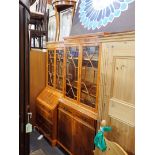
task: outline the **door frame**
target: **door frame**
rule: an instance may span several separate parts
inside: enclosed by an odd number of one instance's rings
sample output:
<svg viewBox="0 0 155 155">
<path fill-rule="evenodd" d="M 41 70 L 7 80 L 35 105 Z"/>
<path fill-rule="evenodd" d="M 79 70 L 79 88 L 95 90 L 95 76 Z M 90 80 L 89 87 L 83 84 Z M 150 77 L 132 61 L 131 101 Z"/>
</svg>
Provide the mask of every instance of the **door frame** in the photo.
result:
<svg viewBox="0 0 155 155">
<path fill-rule="evenodd" d="M 29 134 L 26 134 L 27 112 L 28 114 L 29 110 L 29 56 L 30 50 L 29 41 L 29 37 L 28 26 L 30 18 L 30 14 L 29 7 L 30 7 L 29 0 L 19 0 L 19 155 L 29 155 Z"/>
</svg>

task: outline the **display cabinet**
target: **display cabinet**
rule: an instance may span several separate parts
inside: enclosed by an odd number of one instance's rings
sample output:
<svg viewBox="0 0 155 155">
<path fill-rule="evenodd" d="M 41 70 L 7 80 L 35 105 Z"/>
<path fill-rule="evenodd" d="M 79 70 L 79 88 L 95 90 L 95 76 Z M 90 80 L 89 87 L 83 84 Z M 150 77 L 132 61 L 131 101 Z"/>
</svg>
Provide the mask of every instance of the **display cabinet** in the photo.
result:
<svg viewBox="0 0 155 155">
<path fill-rule="evenodd" d="M 64 75 L 65 77 L 65 89 L 64 96 L 75 101 L 78 104 L 82 105 L 88 109 L 90 109 L 97 112 L 98 94 L 98 83 L 100 76 L 99 78 L 100 60 L 101 48 L 102 48 L 99 37 L 105 35 L 101 32 L 100 35 L 90 35 L 76 36 L 65 38 L 64 44 L 65 48 L 66 61 L 65 62 L 66 75 Z"/>
<path fill-rule="evenodd" d="M 77 103 L 77 104 L 81 104 L 87 108 L 97 112 L 98 92 L 99 70 L 101 48 L 101 44 L 98 35 L 87 35 L 80 37 L 78 36 L 65 38 L 65 42 L 56 42 L 48 43 L 48 56 L 47 58 L 48 62 L 47 67 L 48 65 L 48 86 L 50 86 L 58 90 L 62 91 L 64 97 Z M 102 35 L 104 34 L 99 34 Z"/>
<path fill-rule="evenodd" d="M 56 92 L 52 91 L 53 90 L 49 88 L 45 88 L 38 96 L 36 100 L 36 126 L 39 131 L 43 133 L 46 138 L 51 142 L 51 145 L 56 145 L 57 133 L 57 108 L 59 101 L 58 101 L 61 96 L 62 98 L 62 94 L 60 92 Z"/>
<path fill-rule="evenodd" d="M 94 146 L 94 142 L 93 140 L 95 135 L 96 129 L 96 120 L 83 113 L 80 112 L 80 107 L 76 107 L 76 108 L 71 107 L 69 103 L 68 104 L 62 103 L 60 100 L 58 108 L 58 144 L 60 144 L 65 150 L 71 154 L 78 155 L 93 155 Z M 73 104 L 75 103 L 70 103 Z"/>
<path fill-rule="evenodd" d="M 80 102 L 91 107 L 95 108 L 96 106 L 96 96 L 97 88 L 98 70 L 99 52 L 99 46 L 83 46 L 82 49 L 82 58 L 81 75 L 81 83 L 80 98 Z"/>
<path fill-rule="evenodd" d="M 47 62 L 47 72 L 46 76 L 47 74 L 46 82 L 47 80 L 46 85 L 49 87 L 55 88 L 57 90 L 61 92 L 63 91 L 63 82 L 64 66 L 64 47 L 62 43 L 60 41 L 59 43 L 55 42 L 53 42 L 49 43 L 51 42 L 47 43 L 47 60 L 46 58 Z"/>
<path fill-rule="evenodd" d="M 54 86 L 54 50 L 48 50 L 48 85 L 50 86 Z"/>
<path fill-rule="evenodd" d="M 66 96 L 75 100 L 77 100 L 77 96 L 78 82 L 78 64 L 79 60 L 78 62 L 79 54 L 79 49 L 76 45 L 74 48 L 74 46 L 72 47 L 66 47 L 66 62 L 65 66 L 66 66 L 65 70 L 66 74 L 65 81 L 65 94 Z"/>
<path fill-rule="evenodd" d="M 64 59 L 64 50 L 62 49 L 57 49 L 55 50 L 56 56 L 56 87 L 55 85 L 56 89 L 57 89 L 61 91 L 63 90 L 63 67 L 64 63 L 63 65 Z"/>
<path fill-rule="evenodd" d="M 108 123 L 113 129 L 112 133 L 107 134 L 109 140 L 113 140 L 117 142 L 128 152 L 134 154 L 134 78 L 134 32 L 127 33 L 113 34 L 98 33 L 87 35 L 64 38 L 64 42 L 51 42 L 47 43 L 47 59 L 46 87 L 44 96 L 39 95 L 37 99 L 37 120 L 39 124 L 51 140 L 56 138 L 56 144 L 62 146 L 69 154 L 80 155 L 93 155 L 94 145 L 93 140 L 97 130 L 97 122 L 103 119 L 106 119 Z M 46 108 L 40 105 L 46 104 L 49 102 L 51 107 Z M 58 94 L 57 99 L 53 97 L 53 93 Z M 52 135 L 53 131 L 55 131 L 55 135 Z M 47 101 L 48 97 L 50 101 Z M 119 113 L 118 111 L 123 111 Z"/>
</svg>

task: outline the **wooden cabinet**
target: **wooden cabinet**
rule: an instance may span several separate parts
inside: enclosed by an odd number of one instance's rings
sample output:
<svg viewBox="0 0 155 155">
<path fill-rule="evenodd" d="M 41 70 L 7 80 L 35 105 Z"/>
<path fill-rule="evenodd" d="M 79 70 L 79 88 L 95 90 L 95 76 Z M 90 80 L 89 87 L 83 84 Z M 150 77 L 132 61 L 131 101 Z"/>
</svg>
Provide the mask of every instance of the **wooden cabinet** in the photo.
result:
<svg viewBox="0 0 155 155">
<path fill-rule="evenodd" d="M 54 70 L 54 50 L 48 50 L 48 85 L 53 87 L 54 85 L 54 75 L 55 77 Z"/>
<path fill-rule="evenodd" d="M 82 59 L 81 74 L 81 83 L 80 98 L 80 102 L 91 107 L 95 108 L 96 106 L 96 98 L 98 74 L 98 70 L 99 52 L 99 46 L 83 46 L 82 49 Z"/>
<path fill-rule="evenodd" d="M 89 126 L 84 122 L 82 120 L 75 118 L 74 122 L 73 123 L 74 132 L 73 133 L 73 154 L 76 155 L 93 155 L 94 145 L 94 143 L 95 131 L 93 127 Z"/>
<path fill-rule="evenodd" d="M 57 48 L 53 49 L 49 49 L 48 52 L 48 85 L 55 88 L 60 91 L 64 90 L 63 89 L 63 71 L 64 65 L 63 67 L 64 63 L 63 65 L 64 59 L 64 50 L 60 48 Z"/>
<path fill-rule="evenodd" d="M 93 110 L 97 110 L 97 106 L 98 86 L 99 74 L 98 70 L 99 64 L 100 58 L 99 60 L 100 48 L 100 44 L 98 43 L 94 43 L 93 45 L 93 41 L 90 38 L 90 43 L 88 43 L 82 44 L 78 39 L 78 41 L 75 39 L 73 39 L 71 44 L 67 42 L 66 44 L 65 42 L 66 60 L 65 64 L 66 74 L 64 75 L 65 83 L 65 91 L 64 93 L 65 97 L 70 98 L 75 100 L 77 104 L 81 104 L 84 106 Z"/>
<path fill-rule="evenodd" d="M 97 111 L 98 99 L 98 92 L 99 74 L 100 64 L 101 44 L 97 35 L 87 35 L 84 37 L 77 37 L 65 38 L 65 40 L 62 44 L 62 42 L 48 43 L 47 47 L 48 49 L 47 63 L 48 69 L 47 67 L 48 73 L 47 86 L 52 86 L 53 88 L 61 90 L 64 96 L 70 100 L 74 100 L 77 104 L 81 104 L 89 109 L 93 111 Z"/>
<path fill-rule="evenodd" d="M 47 88 L 45 88 L 39 95 L 37 98 L 36 103 L 36 125 L 41 132 L 43 132 L 44 136 L 50 141 L 52 145 L 54 145 L 56 144 L 57 134 L 57 112 L 58 98 L 61 97 L 61 94 L 57 92 L 53 92 L 51 89 Z"/>
<path fill-rule="evenodd" d="M 61 92 L 63 91 L 63 80 L 64 76 L 63 78 L 64 72 L 64 50 L 63 45 L 64 47 L 63 43 L 59 42 L 60 43 L 54 42 L 56 43 L 48 43 L 47 46 L 48 47 L 47 54 L 47 62 L 46 69 L 47 67 L 46 79 L 47 83 L 46 81 L 46 86 L 51 87 Z"/>
<path fill-rule="evenodd" d="M 72 118 L 68 112 L 64 111 L 66 110 L 60 109 L 58 111 L 58 140 L 65 148 L 71 152 L 72 152 Z"/>
<path fill-rule="evenodd" d="M 59 104 L 58 113 L 58 140 L 61 145 L 69 152 L 72 154 L 77 155 L 85 155 L 90 154 L 88 155 L 93 155 L 94 146 L 94 142 L 95 131 L 96 121 L 93 119 L 85 115 L 74 109 L 61 103 Z"/>
<path fill-rule="evenodd" d="M 65 70 L 66 68 L 65 84 L 65 96 L 66 96 L 72 99 L 77 100 L 77 96 L 78 80 L 78 72 L 79 62 L 78 58 L 79 54 L 79 49 L 76 45 L 74 48 L 74 46 L 72 47 L 66 47 L 66 61 L 65 66 L 66 66 Z"/>
<path fill-rule="evenodd" d="M 51 132 L 51 139 L 56 139 L 59 144 L 71 154 L 78 155 L 91 155 L 94 148 L 93 140 L 97 126 L 97 120 L 107 119 L 106 120 L 109 126 L 112 126 L 112 131 L 106 135 L 108 135 L 108 139 L 116 142 L 122 146 L 127 152 L 134 154 L 134 79 L 134 32 L 127 32 L 129 33 L 111 34 L 105 34 L 100 33 L 92 35 L 76 36 L 65 38 L 64 42 L 56 42 L 47 44 L 48 51 L 47 56 L 47 68 L 46 85 L 48 90 L 45 94 L 39 95 L 37 106 L 38 106 L 38 117 L 41 125 L 43 121 L 46 127 L 41 127 L 48 133 L 47 127 Z M 53 110 L 49 111 L 44 107 L 40 108 L 38 103 L 49 105 L 48 108 Z M 56 138 L 52 138 L 54 132 Z M 57 96 L 55 100 L 53 93 Z"/>
<path fill-rule="evenodd" d="M 103 48 L 101 59 L 102 63 L 100 76 L 101 75 L 100 91 L 99 100 L 99 117 L 102 119 L 106 119 L 109 125 L 112 126 L 112 131 L 108 133 L 108 139 L 112 141 L 116 142 L 120 145 L 130 154 L 134 154 L 135 144 L 135 116 L 135 87 L 134 89 L 135 81 L 135 53 L 134 45 L 135 47 L 134 34 L 132 31 L 127 33 L 123 33 L 111 35 L 108 37 L 102 38 Z"/>
<path fill-rule="evenodd" d="M 64 60 L 64 50 L 62 49 L 56 49 L 56 86 L 55 86 L 57 90 L 58 90 L 62 91 L 63 89 L 63 75 L 64 65 L 63 67 L 64 63 L 63 64 Z"/>
</svg>

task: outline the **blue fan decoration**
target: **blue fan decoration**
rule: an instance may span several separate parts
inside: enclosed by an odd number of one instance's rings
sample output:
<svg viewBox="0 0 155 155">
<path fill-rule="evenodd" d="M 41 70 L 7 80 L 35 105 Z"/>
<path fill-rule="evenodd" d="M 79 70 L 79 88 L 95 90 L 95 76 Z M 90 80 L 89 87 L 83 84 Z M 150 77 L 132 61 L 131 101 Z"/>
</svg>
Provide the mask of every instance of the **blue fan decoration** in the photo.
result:
<svg viewBox="0 0 155 155">
<path fill-rule="evenodd" d="M 101 28 L 103 26 L 105 27 L 108 23 L 113 22 L 114 19 L 120 17 L 121 13 L 124 11 L 128 10 L 128 5 L 133 2 L 135 1 L 133 0 L 81 0 L 81 2 L 79 6 L 79 15 L 80 21 L 84 27 L 88 29 L 88 30 L 92 29 L 93 30 Z"/>
</svg>

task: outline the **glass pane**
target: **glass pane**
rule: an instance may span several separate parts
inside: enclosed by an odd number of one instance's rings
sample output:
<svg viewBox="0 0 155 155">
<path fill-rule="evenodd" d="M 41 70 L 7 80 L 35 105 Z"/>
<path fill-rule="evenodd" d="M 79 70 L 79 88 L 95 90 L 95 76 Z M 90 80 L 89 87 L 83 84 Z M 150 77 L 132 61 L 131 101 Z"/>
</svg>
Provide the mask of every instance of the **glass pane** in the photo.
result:
<svg viewBox="0 0 155 155">
<path fill-rule="evenodd" d="M 97 46 L 84 46 L 83 48 L 82 59 L 82 63 L 81 80 L 81 92 L 80 101 L 85 104 L 94 108 L 95 108 L 96 100 L 96 89 L 97 83 L 98 65 L 98 61 L 99 47 Z"/>
<path fill-rule="evenodd" d="M 72 8 L 71 8 L 64 10 L 60 12 L 60 32 L 59 41 L 63 41 L 64 36 L 65 37 L 68 37 L 69 36 L 72 24 L 72 12 L 73 12 Z"/>
<path fill-rule="evenodd" d="M 49 19 L 48 28 L 48 41 L 55 41 L 56 31 L 56 17 L 55 16 L 51 16 Z"/>
<path fill-rule="evenodd" d="M 53 86 L 54 84 L 54 50 L 49 50 L 48 53 L 48 84 L 49 86 Z"/>
<path fill-rule="evenodd" d="M 63 65 L 64 59 L 63 61 L 64 55 L 64 51 L 62 50 L 56 50 L 56 88 L 62 91 L 63 85 Z"/>
<path fill-rule="evenodd" d="M 78 74 L 78 59 L 79 51 L 78 47 L 70 47 L 66 48 L 67 53 L 67 57 L 66 72 L 66 96 L 67 96 L 73 99 L 77 99 L 77 90 Z"/>
</svg>

